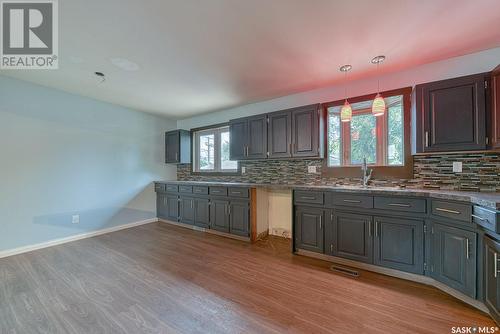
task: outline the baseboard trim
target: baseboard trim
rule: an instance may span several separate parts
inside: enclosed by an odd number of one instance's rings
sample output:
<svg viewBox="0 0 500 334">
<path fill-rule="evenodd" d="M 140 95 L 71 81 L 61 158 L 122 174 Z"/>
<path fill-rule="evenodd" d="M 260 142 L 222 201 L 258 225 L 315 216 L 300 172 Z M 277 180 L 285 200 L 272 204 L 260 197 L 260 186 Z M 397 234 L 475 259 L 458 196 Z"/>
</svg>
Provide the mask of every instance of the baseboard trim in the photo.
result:
<svg viewBox="0 0 500 334">
<path fill-rule="evenodd" d="M 3 258 L 33 251 L 67 243 L 79 240 L 93 237 L 109 233 L 142 225 L 152 223 L 158 221 L 158 217 L 144 220 L 121 225 L 89 232 L 82 233 L 75 235 L 63 238 L 55 239 L 45 242 L 27 246 L 20 247 L 8 250 L 0 251 L 0 258 Z"/>
<path fill-rule="evenodd" d="M 197 231 L 220 236 L 233 239 L 242 241 L 249 242 L 251 241 L 250 237 L 247 237 L 239 236 L 227 233 L 205 228 L 173 221 L 162 219 L 160 217 L 159 221 L 165 223 L 185 228 Z"/>
<path fill-rule="evenodd" d="M 319 259 L 334 263 L 340 264 L 356 268 L 374 272 L 390 276 L 412 281 L 428 285 L 433 286 L 454 297 L 488 314 L 490 314 L 486 306 L 481 302 L 463 294 L 462 293 L 439 282 L 430 277 L 416 274 L 408 273 L 393 269 L 381 267 L 356 261 L 323 254 L 321 254 L 305 250 L 298 249 L 295 254 Z"/>
</svg>

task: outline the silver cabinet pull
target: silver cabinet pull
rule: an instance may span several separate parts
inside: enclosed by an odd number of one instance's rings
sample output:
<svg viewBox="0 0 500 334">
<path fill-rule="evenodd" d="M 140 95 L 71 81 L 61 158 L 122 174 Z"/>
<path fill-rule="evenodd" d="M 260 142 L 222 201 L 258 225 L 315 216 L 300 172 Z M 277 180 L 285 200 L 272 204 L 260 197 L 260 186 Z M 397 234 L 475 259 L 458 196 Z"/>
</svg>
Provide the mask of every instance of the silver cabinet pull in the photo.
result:
<svg viewBox="0 0 500 334">
<path fill-rule="evenodd" d="M 322 229 L 322 216 L 319 216 L 319 228 Z"/>
<path fill-rule="evenodd" d="M 473 214 L 472 215 L 471 214 L 472 218 L 479 219 L 477 220 L 483 221 L 488 220 L 484 218 Z"/>
<path fill-rule="evenodd" d="M 453 210 L 442 208 L 437 207 L 436 210 L 437 211 L 448 213 L 455 214 L 459 214 L 462 212 L 454 210 Z"/>
<path fill-rule="evenodd" d="M 466 238 L 466 259 L 469 259 L 470 255 L 469 254 L 469 240 L 470 239 Z"/>
<path fill-rule="evenodd" d="M 191 200 L 191 208 L 193 208 L 193 200 Z"/>
<path fill-rule="evenodd" d="M 332 245 L 331 243 L 330 248 L 331 253 L 333 253 L 333 243 Z M 496 277 L 496 276 L 495 275 L 495 277 Z"/>
<path fill-rule="evenodd" d="M 410 204 L 398 203 L 389 203 L 388 206 L 401 207 L 411 207 L 411 205 Z"/>
<path fill-rule="evenodd" d="M 361 203 L 361 201 L 359 200 L 355 200 L 343 199 L 343 202 L 350 203 Z"/>
<path fill-rule="evenodd" d="M 178 154 L 176 151 L 175 156 L 175 161 L 178 161 Z"/>
<path fill-rule="evenodd" d="M 330 215 L 330 218 L 332 222 L 333 220 L 333 211 Z"/>
<path fill-rule="evenodd" d="M 375 232 L 375 237 L 378 237 L 378 221 L 375 221 L 375 229 L 374 234 Z"/>
<path fill-rule="evenodd" d="M 498 274 L 497 270 L 498 264 L 498 256 L 496 252 L 494 254 L 494 277 L 497 278 L 497 274 Z"/>
<path fill-rule="evenodd" d="M 316 198 L 312 196 L 301 196 L 300 199 L 311 200 L 315 200 Z"/>
<path fill-rule="evenodd" d="M 427 130 L 425 133 L 425 147 L 429 147 L 429 133 Z"/>
<path fill-rule="evenodd" d="M 370 220 L 369 225 L 369 235 L 371 238 L 372 234 L 372 223 Z"/>
</svg>

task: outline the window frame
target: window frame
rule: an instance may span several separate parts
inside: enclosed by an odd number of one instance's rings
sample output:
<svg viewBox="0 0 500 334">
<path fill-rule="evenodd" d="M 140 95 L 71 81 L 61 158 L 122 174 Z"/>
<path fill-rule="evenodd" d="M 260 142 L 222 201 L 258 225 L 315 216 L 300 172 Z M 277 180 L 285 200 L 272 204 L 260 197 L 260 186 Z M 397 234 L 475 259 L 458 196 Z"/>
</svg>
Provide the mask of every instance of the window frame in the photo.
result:
<svg viewBox="0 0 500 334">
<path fill-rule="evenodd" d="M 413 161 L 411 153 L 411 144 L 410 140 L 411 124 L 411 106 L 412 86 L 403 88 L 381 92 L 382 96 L 393 96 L 402 95 L 403 111 L 403 146 L 404 150 L 403 159 L 403 165 L 380 165 L 379 163 L 383 161 L 385 163 L 387 159 L 387 146 L 388 140 L 387 135 L 387 112 L 379 119 L 376 120 L 382 124 L 377 123 L 377 145 L 377 149 L 382 151 L 381 157 L 377 156 L 377 164 L 368 164 L 373 171 L 374 177 L 390 179 L 395 179 L 412 178 L 413 174 Z M 322 174 L 327 177 L 348 177 L 361 178 L 360 165 L 351 165 L 329 166 L 328 141 L 329 114 L 328 109 L 332 107 L 338 107 L 344 105 L 345 99 L 323 103 L 324 131 L 325 131 L 324 142 L 324 153 L 325 158 L 323 162 Z M 353 97 L 348 99 L 351 104 L 375 99 L 376 93 L 361 96 Z M 341 132 L 340 136 L 343 140 L 345 129 L 350 129 L 350 122 L 341 122 L 340 126 Z M 341 147 L 341 160 L 344 161 L 347 144 L 342 140 Z"/>
<path fill-rule="evenodd" d="M 238 160 L 237 162 L 237 168 L 233 170 L 226 169 L 224 170 L 221 169 L 221 154 L 220 150 L 221 140 L 221 133 L 225 132 L 229 132 L 229 123 L 222 123 L 203 127 L 191 129 L 191 138 L 192 160 L 192 164 L 191 173 L 194 175 L 240 175 L 240 165 Z M 198 152 L 199 140 L 201 135 L 214 134 L 214 169 L 210 170 L 199 170 L 199 163 L 200 157 Z"/>
</svg>

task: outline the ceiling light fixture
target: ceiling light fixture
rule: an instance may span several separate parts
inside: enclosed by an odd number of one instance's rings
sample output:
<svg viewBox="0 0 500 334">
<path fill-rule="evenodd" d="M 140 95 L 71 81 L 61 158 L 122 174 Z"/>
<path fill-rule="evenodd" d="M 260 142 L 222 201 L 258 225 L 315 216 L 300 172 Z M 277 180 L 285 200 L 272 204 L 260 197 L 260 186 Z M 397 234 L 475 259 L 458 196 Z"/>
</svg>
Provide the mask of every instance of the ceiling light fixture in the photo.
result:
<svg viewBox="0 0 500 334">
<path fill-rule="evenodd" d="M 106 78 L 104 73 L 97 71 L 93 73 L 95 74 L 97 78 L 99 78 L 100 81 L 97 83 L 101 84 L 105 82 Z"/>
<path fill-rule="evenodd" d="M 348 101 L 347 96 L 347 72 L 351 70 L 352 66 L 348 64 L 340 67 L 340 71 L 344 73 L 345 79 L 345 102 L 343 106 L 341 108 L 340 114 L 340 118 L 342 122 L 347 122 L 351 121 L 352 117 L 352 110 L 351 106 Z"/>
<path fill-rule="evenodd" d="M 372 104 L 372 115 L 377 117 L 380 116 L 384 115 L 386 108 L 385 100 L 384 99 L 380 93 L 380 77 L 378 73 L 379 64 L 383 62 L 385 60 L 385 56 L 382 55 L 374 57 L 371 61 L 372 63 L 377 65 L 377 94 Z"/>
</svg>

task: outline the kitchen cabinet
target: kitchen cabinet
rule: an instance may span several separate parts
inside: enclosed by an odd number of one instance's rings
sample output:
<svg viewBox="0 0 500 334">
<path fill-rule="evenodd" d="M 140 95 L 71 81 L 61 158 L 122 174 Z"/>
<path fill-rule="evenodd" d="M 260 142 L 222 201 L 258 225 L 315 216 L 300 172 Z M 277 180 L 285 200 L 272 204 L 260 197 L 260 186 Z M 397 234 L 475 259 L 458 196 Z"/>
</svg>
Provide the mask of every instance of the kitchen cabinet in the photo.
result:
<svg viewBox="0 0 500 334">
<path fill-rule="evenodd" d="M 169 194 L 167 193 L 165 197 L 166 201 L 167 208 L 167 212 L 166 219 L 169 220 L 174 221 L 178 221 L 179 217 L 179 197 L 175 194 Z"/>
<path fill-rule="evenodd" d="M 185 130 L 173 130 L 175 131 L 165 132 L 165 163 L 191 163 L 191 135 L 189 131 Z"/>
<path fill-rule="evenodd" d="M 236 235 L 247 237 L 249 236 L 250 226 L 250 207 L 248 201 L 231 201 L 229 205 L 229 221 L 230 233 Z"/>
<path fill-rule="evenodd" d="M 322 157 L 322 153 L 321 146 L 322 140 L 320 140 L 320 113 L 319 104 L 306 106 L 292 109 L 291 111 L 292 119 L 292 157 Z"/>
<path fill-rule="evenodd" d="M 486 96 L 488 73 L 474 75 L 428 83 L 416 86 L 416 153 L 429 152 L 463 151 L 468 150 L 481 150 L 487 147 L 486 135 L 486 121 L 487 109 Z"/>
<path fill-rule="evenodd" d="M 435 279 L 473 298 L 476 297 L 476 269 L 477 262 L 476 258 L 477 234 L 474 232 L 433 222 L 431 232 L 431 276 Z"/>
<path fill-rule="evenodd" d="M 157 214 L 158 218 L 167 219 L 168 217 L 167 195 L 168 194 L 162 193 L 158 193 L 157 196 L 157 205 L 156 203 L 157 209 Z"/>
<path fill-rule="evenodd" d="M 229 201 L 225 200 L 211 200 L 210 219 L 210 228 L 218 231 L 223 232 L 229 233 Z"/>
<path fill-rule="evenodd" d="M 263 159 L 267 157 L 267 120 L 266 115 L 261 115 L 235 120 L 231 120 L 229 125 L 230 137 L 230 160 L 242 160 Z"/>
<path fill-rule="evenodd" d="M 500 324 L 500 278 L 499 265 L 498 261 L 500 260 L 500 242 L 485 235 L 484 240 L 485 249 L 484 256 L 484 300 L 485 304 L 489 310 L 491 315 L 496 322 Z"/>
<path fill-rule="evenodd" d="M 493 70 L 491 77 L 491 132 L 491 147 L 495 149 L 500 149 L 500 65 Z"/>
<path fill-rule="evenodd" d="M 276 112 L 268 115 L 268 144 L 269 158 L 288 158 L 292 156 L 292 114 L 288 110 L 283 112 Z"/>
<path fill-rule="evenodd" d="M 209 228 L 210 220 L 210 203 L 208 199 L 206 198 L 195 198 L 194 201 L 194 225 L 204 228 Z"/>
<path fill-rule="evenodd" d="M 372 224 L 372 217 L 367 215 L 341 212 L 332 210 L 329 215 L 325 232 L 325 241 L 327 254 L 335 256 L 349 259 L 367 263 L 373 263 L 373 247 Z"/>
<path fill-rule="evenodd" d="M 180 212 L 180 221 L 185 224 L 188 224 L 193 225 L 194 223 L 194 217 L 195 213 L 194 206 L 194 198 L 190 197 L 188 197 L 180 196 L 179 208 Z"/>
<path fill-rule="evenodd" d="M 390 268 L 418 274 L 424 274 L 424 221 L 401 218 L 374 217 L 374 264 Z"/>
<path fill-rule="evenodd" d="M 304 207 L 297 207 L 295 211 L 295 243 L 298 248 L 314 252 L 323 253 L 324 249 L 324 213 L 322 208 Z"/>
</svg>

